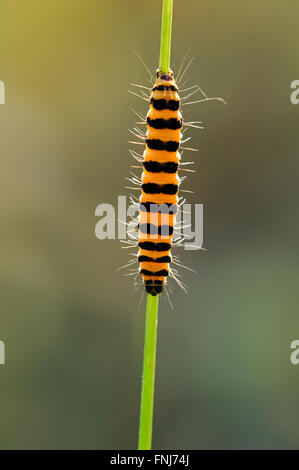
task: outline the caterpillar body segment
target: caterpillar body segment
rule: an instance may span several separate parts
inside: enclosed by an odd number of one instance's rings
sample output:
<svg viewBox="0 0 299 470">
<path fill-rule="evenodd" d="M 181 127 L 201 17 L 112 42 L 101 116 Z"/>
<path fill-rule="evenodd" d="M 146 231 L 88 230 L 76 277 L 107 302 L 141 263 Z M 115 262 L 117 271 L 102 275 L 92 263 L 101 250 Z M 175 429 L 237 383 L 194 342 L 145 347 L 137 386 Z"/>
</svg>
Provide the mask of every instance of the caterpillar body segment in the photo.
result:
<svg viewBox="0 0 299 470">
<path fill-rule="evenodd" d="M 154 296 L 159 295 L 162 291 L 167 282 L 167 277 L 170 271 L 171 255 L 171 250 L 176 216 L 178 208 L 178 199 L 179 183 L 178 170 L 180 159 L 179 149 L 181 141 L 182 117 L 180 110 L 180 100 L 177 87 L 172 71 L 164 74 L 158 69 L 156 80 L 150 99 L 150 109 L 146 118 L 147 129 L 146 136 L 146 148 L 143 155 L 143 172 L 141 178 L 141 194 L 139 202 L 138 247 L 138 262 L 140 263 L 139 272 L 143 279 L 146 292 Z"/>
</svg>

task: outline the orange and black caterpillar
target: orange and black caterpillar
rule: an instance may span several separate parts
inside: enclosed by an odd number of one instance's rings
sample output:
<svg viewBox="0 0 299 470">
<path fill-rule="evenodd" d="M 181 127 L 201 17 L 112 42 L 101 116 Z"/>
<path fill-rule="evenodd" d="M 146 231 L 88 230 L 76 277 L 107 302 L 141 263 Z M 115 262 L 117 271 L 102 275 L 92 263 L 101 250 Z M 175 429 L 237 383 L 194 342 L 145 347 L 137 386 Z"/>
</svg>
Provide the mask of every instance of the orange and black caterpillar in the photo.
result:
<svg viewBox="0 0 299 470">
<path fill-rule="evenodd" d="M 146 118 L 147 131 L 146 136 L 146 148 L 142 158 L 143 170 L 141 180 L 141 195 L 139 200 L 138 251 L 139 272 L 143 279 L 146 292 L 154 296 L 161 294 L 166 283 L 170 270 L 172 243 L 176 216 L 178 209 L 178 194 L 180 180 L 178 176 L 178 170 L 180 159 L 179 149 L 181 141 L 182 117 L 180 110 L 179 90 L 174 79 L 173 72 L 163 73 L 158 69 L 155 82 L 150 99 L 150 109 Z"/>
</svg>

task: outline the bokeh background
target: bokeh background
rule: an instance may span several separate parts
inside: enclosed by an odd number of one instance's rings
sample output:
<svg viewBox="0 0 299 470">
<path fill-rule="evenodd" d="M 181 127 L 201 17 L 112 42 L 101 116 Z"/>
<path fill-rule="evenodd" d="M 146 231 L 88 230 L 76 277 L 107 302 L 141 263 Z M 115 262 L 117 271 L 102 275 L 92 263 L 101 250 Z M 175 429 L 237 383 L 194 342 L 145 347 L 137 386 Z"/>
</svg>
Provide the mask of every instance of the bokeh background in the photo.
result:
<svg viewBox="0 0 299 470">
<path fill-rule="evenodd" d="M 147 84 L 147 73 L 129 47 L 134 48 L 153 72 L 158 65 L 161 1 L 119 0 L 0 0 L 0 78 L 6 84 L 6 104 L 0 106 L 1 192 L 1 305 L 0 338 L 6 345 L 6 365 L 0 367 L 0 445 L 1 449 L 135 449 L 137 437 L 144 326 L 145 303 L 138 309 L 140 295 L 132 289 L 132 279 L 115 270 L 127 262 L 128 254 L 117 240 L 98 240 L 95 236 L 95 209 L 102 201 L 116 205 L 118 195 L 127 195 L 125 179 L 133 162 L 128 153 L 129 128 L 135 123 L 129 105 L 144 113 L 146 104 L 126 92 L 129 82 Z M 173 312 L 165 298 L 160 303 L 153 447 L 157 449 L 278 449 L 299 448 L 299 366 L 290 365 L 290 342 L 299 337 L 298 292 L 299 108 L 290 103 L 290 81 L 298 79 L 299 7 L 297 0 L 253 0 L 249 2 L 213 0 L 175 0 L 172 67 L 176 71 L 190 46 L 195 60 L 186 77 L 190 86 L 198 82 L 208 95 L 224 97 L 230 105 L 212 102 L 186 107 L 185 119 L 205 121 L 206 130 L 192 132 L 192 145 L 201 150 L 193 156 L 197 171 L 184 186 L 195 192 L 188 201 L 204 204 L 204 244 L 208 252 L 182 252 L 182 261 L 199 273 L 184 272 L 184 280 L 191 290 L 187 296 L 173 284 Z"/>
</svg>

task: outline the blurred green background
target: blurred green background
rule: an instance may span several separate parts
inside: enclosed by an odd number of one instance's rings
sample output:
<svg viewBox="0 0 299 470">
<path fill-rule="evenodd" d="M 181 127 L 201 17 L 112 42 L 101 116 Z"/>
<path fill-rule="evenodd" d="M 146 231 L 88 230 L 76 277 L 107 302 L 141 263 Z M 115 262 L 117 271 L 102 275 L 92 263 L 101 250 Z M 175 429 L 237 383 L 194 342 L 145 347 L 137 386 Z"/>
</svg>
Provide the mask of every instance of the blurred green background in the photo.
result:
<svg viewBox="0 0 299 470">
<path fill-rule="evenodd" d="M 130 49 L 132 45 L 153 72 L 158 65 L 161 1 L 121 0 L 0 0 L 0 78 L 6 84 L 6 104 L 0 106 L 1 192 L 1 306 L 0 339 L 5 342 L 7 364 L 0 367 L 0 449 L 135 449 L 137 440 L 145 305 L 137 308 L 140 296 L 133 291 L 131 279 L 114 270 L 127 262 L 128 254 L 117 240 L 99 241 L 95 236 L 95 207 L 102 202 L 116 204 L 118 195 L 127 194 L 125 179 L 133 162 L 128 153 L 129 130 L 135 121 L 129 105 L 143 113 L 147 105 L 126 92 L 130 82 L 147 84 L 147 74 Z M 213 102 L 186 107 L 185 119 L 205 121 L 206 130 L 192 132 L 192 144 L 201 150 L 191 156 L 196 162 L 197 173 L 189 178 L 188 189 L 196 191 L 188 201 L 204 204 L 204 239 L 207 252 L 182 252 L 182 262 L 199 271 L 198 275 L 184 271 L 184 280 L 191 289 L 187 296 L 173 284 L 173 312 L 164 297 L 160 303 L 157 373 L 153 448 L 160 449 L 228 449 L 299 448 L 299 366 L 290 365 L 290 341 L 299 339 L 298 290 L 298 157 L 299 147 L 298 130 L 299 108 L 290 103 L 290 82 L 298 78 L 299 6 L 296 0 L 254 0 L 250 2 L 211 0 L 175 0 L 172 67 L 176 71 L 189 47 L 195 60 L 187 75 L 189 86 L 198 82 L 208 95 L 224 97 L 230 105 Z"/>
</svg>

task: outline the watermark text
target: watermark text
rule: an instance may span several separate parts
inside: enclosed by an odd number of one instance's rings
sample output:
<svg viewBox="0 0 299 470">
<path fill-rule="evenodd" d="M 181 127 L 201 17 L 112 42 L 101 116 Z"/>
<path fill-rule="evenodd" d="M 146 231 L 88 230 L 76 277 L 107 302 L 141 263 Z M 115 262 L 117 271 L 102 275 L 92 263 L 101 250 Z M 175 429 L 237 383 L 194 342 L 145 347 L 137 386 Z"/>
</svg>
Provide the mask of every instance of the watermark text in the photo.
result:
<svg viewBox="0 0 299 470">
<path fill-rule="evenodd" d="M 290 348 L 294 350 L 291 354 L 290 356 L 290 360 L 291 364 L 295 365 L 299 364 L 299 340 L 293 340 L 291 343 Z"/>
<path fill-rule="evenodd" d="M 295 105 L 299 104 L 299 80 L 295 80 L 291 82 L 290 87 L 290 88 L 295 90 L 290 94 L 290 100 L 293 105 Z"/>
<path fill-rule="evenodd" d="M 0 341 L 0 365 L 4 365 L 5 363 L 5 345 L 3 341 Z"/>
<path fill-rule="evenodd" d="M 0 104 L 5 104 L 5 86 L 4 82 L 0 80 Z"/>
<path fill-rule="evenodd" d="M 203 205 L 199 204 L 191 205 L 186 203 L 179 205 L 149 203 L 150 205 L 135 203 L 131 203 L 127 207 L 127 200 L 126 196 L 118 196 L 118 205 L 116 211 L 112 204 L 106 203 L 99 204 L 96 208 L 95 214 L 99 219 L 95 227 L 95 235 L 99 240 L 110 239 L 128 240 L 137 241 L 140 234 L 150 235 L 151 241 L 163 237 L 167 238 L 172 237 L 174 241 L 183 246 L 185 250 L 194 250 L 201 249 L 203 245 Z"/>
</svg>

